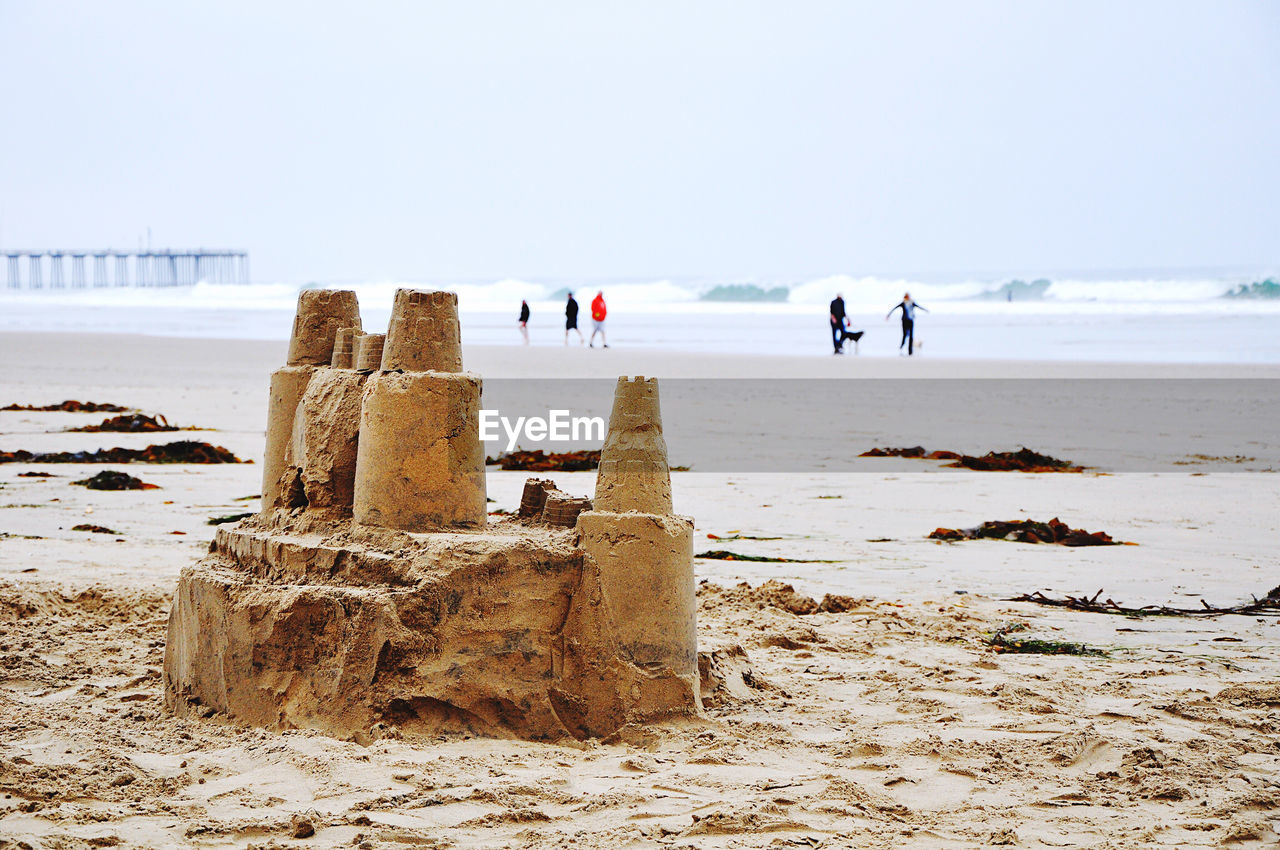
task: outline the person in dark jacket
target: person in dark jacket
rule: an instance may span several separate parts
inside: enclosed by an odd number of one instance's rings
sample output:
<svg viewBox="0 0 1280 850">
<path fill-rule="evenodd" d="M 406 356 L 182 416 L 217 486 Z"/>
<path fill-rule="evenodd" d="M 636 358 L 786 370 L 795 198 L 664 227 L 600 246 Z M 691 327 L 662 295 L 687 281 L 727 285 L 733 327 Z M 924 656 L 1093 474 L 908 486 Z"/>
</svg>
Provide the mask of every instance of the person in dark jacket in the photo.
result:
<svg viewBox="0 0 1280 850">
<path fill-rule="evenodd" d="M 843 354 L 843 336 L 846 318 L 846 309 L 842 294 L 838 293 L 830 304 L 830 325 L 834 350 L 833 354 Z"/>
<path fill-rule="evenodd" d="M 844 352 L 845 316 L 845 296 L 837 292 L 831 303 L 831 345 L 835 346 L 837 355 Z"/>
<path fill-rule="evenodd" d="M 914 311 L 918 309 L 929 312 L 926 308 L 914 302 L 908 292 L 904 293 L 903 301 L 890 310 L 886 317 L 887 322 L 895 310 L 902 309 L 902 340 L 899 347 L 900 353 L 903 345 L 907 345 L 907 356 L 913 355 L 914 338 Z"/>
<path fill-rule="evenodd" d="M 585 344 L 585 339 L 582 334 L 577 325 L 577 320 L 579 309 L 578 303 L 574 297 L 572 292 L 568 292 L 565 314 L 566 315 L 565 334 L 565 345 L 569 344 L 569 334 L 570 330 L 577 332 L 581 344 Z"/>
<path fill-rule="evenodd" d="M 520 311 L 518 323 L 525 345 L 529 345 L 530 341 L 527 326 L 530 316 L 530 310 L 526 300 L 522 300 L 522 305 Z"/>
<path fill-rule="evenodd" d="M 848 340 L 853 340 L 856 354 L 859 339 L 864 335 L 863 331 L 851 332 L 847 327 L 848 323 L 845 305 L 842 294 L 837 294 L 836 298 L 830 303 L 830 318 L 832 338 L 834 349 L 834 354 L 844 354 L 843 343 Z"/>
</svg>

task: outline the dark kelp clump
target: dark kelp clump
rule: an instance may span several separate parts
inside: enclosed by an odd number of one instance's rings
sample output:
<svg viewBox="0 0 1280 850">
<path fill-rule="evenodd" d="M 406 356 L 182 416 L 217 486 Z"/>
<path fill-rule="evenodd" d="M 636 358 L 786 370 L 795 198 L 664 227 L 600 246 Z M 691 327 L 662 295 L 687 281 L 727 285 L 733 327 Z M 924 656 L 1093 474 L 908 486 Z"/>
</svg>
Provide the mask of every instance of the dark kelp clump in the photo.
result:
<svg viewBox="0 0 1280 850">
<path fill-rule="evenodd" d="M 944 450 L 929 452 L 922 446 L 899 448 L 874 448 L 862 453 L 859 457 L 896 457 L 914 459 L 933 459 L 956 460 L 962 457 L 960 453 Z"/>
<path fill-rule="evenodd" d="M 946 460 L 954 461 L 944 466 L 982 471 L 1063 472 L 1082 472 L 1084 467 L 1075 465 L 1071 462 L 1038 453 L 1024 447 L 1014 452 L 991 452 L 979 457 L 946 450 L 929 451 L 921 446 L 895 448 L 874 448 L 862 453 L 859 457 L 891 457 L 911 459 Z"/>
<path fill-rule="evenodd" d="M 110 534 L 115 535 L 120 533 L 104 526 L 89 524 L 80 524 L 72 527 L 72 531 L 79 531 L 104 534 Z"/>
<path fill-rule="evenodd" d="M 11 404 L 0 409 L 0 411 L 63 412 L 98 412 L 121 413 L 128 412 L 130 408 L 110 403 L 81 402 L 74 400 L 67 400 L 58 404 L 39 406 Z"/>
<path fill-rule="evenodd" d="M 89 478 L 73 482 L 74 484 L 87 487 L 87 489 L 113 491 L 136 490 L 158 489 L 158 485 L 147 483 L 124 472 L 112 470 L 104 470 Z"/>
<path fill-rule="evenodd" d="M 816 559 L 793 559 L 780 557 L 747 555 L 726 550 L 710 550 L 695 555 L 694 558 L 733 561 L 769 563 L 838 563 L 839 561 Z"/>
<path fill-rule="evenodd" d="M 929 539 L 952 541 L 983 539 L 994 539 L 1036 544 L 1054 544 L 1074 547 L 1122 545 L 1104 532 L 1089 532 L 1082 529 L 1072 529 L 1056 517 L 1047 522 L 1030 520 L 1010 521 L 988 521 L 975 528 L 963 529 L 938 528 L 928 535 Z"/>
<path fill-rule="evenodd" d="M 170 425 L 163 415 L 149 416 L 139 413 L 121 415 L 104 419 L 100 424 L 68 429 L 77 432 L 126 432 L 130 433 L 147 432 L 168 432 L 181 430 L 176 426 Z"/>
<path fill-rule="evenodd" d="M 182 463 L 205 464 L 238 463 L 243 462 L 226 448 L 196 441 L 179 441 L 161 445 L 150 445 L 143 449 L 128 449 L 118 447 L 93 451 L 35 453 L 23 450 L 0 452 L 0 463 L 11 462 L 38 463 L 91 463 L 112 464 L 138 462 L 143 463 Z"/>
<path fill-rule="evenodd" d="M 1084 467 L 1075 465 L 1071 462 L 1035 452 L 1024 447 L 1015 452 L 992 452 L 980 457 L 962 455 L 952 463 L 945 466 L 982 471 L 1016 471 L 1036 473 L 1049 472 L 1061 472 L 1078 473 L 1083 471 Z"/>
<path fill-rule="evenodd" d="M 533 451 L 518 451 L 503 453 L 494 458 L 486 458 L 486 465 L 497 465 L 503 470 L 536 471 L 587 471 L 596 469 L 599 465 L 600 450 L 584 450 L 560 453 L 547 453 L 540 450 Z"/>
</svg>

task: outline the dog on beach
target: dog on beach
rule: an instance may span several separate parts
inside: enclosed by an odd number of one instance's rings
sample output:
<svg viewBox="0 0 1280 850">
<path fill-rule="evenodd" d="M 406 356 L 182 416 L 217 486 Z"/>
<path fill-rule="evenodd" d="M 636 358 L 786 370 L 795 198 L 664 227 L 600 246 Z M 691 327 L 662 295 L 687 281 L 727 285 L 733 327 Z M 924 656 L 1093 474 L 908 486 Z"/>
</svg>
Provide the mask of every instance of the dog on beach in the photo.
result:
<svg viewBox="0 0 1280 850">
<path fill-rule="evenodd" d="M 842 330 L 841 343 L 851 340 L 854 342 L 855 355 L 858 354 L 858 343 L 865 332 L 860 330 L 856 331 Z"/>
</svg>

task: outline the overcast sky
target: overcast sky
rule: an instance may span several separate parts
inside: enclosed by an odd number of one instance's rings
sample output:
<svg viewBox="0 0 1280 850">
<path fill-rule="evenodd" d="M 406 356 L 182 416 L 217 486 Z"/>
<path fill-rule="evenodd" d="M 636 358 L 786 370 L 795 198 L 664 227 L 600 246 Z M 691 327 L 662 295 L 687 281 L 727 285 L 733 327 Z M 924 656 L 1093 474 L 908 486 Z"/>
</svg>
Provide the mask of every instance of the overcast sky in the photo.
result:
<svg viewBox="0 0 1280 850">
<path fill-rule="evenodd" d="M 793 2 L 499 2 L 330 4 L 311 2 L 0 2 L 0 248 L 135 248 L 150 225 L 155 247 L 243 247 L 252 253 L 255 278 L 294 281 L 535 277 L 773 277 L 925 271 L 1262 265 L 1280 262 L 1280 7 L 1274 2 Z"/>
</svg>

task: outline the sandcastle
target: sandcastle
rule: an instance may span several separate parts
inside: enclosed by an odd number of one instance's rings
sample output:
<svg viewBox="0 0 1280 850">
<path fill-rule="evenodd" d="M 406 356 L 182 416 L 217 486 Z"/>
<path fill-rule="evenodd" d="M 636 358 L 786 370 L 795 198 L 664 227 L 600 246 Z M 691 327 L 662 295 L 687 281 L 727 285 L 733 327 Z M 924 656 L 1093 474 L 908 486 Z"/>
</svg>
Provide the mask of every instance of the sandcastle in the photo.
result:
<svg viewBox="0 0 1280 850">
<path fill-rule="evenodd" d="M 261 513 L 237 524 L 220 526 L 207 556 L 182 572 L 169 621 L 164 670 L 166 707 L 179 715 L 222 714 L 237 721 L 274 728 L 311 728 L 362 742 L 387 734 L 471 733 L 539 738 L 610 736 L 627 726 L 700 711 L 691 520 L 674 515 L 656 379 L 620 378 L 592 501 L 560 492 L 549 480 L 530 479 L 515 517 L 488 517 L 483 448 L 478 431 L 481 380 L 463 370 L 455 294 L 399 290 L 386 336 L 363 333 L 354 292 L 311 290 L 300 295 L 287 364 L 272 375 Z"/>
</svg>

